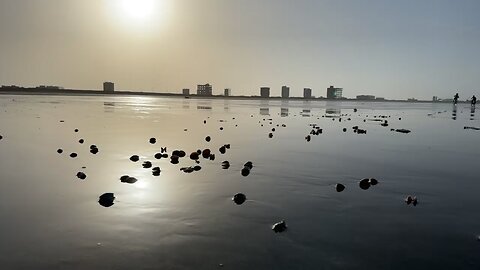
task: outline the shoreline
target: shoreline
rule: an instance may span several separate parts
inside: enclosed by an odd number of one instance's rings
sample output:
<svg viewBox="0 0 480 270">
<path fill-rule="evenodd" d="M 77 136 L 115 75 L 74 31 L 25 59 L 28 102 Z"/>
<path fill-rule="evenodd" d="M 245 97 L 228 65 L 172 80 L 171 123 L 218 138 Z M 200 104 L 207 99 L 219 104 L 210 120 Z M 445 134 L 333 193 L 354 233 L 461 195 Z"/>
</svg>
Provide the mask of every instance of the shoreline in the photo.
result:
<svg viewBox="0 0 480 270">
<path fill-rule="evenodd" d="M 282 100 L 286 101 L 290 100 L 297 101 L 321 101 L 340 102 L 344 101 L 349 102 L 372 102 L 376 103 L 387 102 L 416 103 L 453 103 L 449 100 L 445 101 L 419 100 L 364 100 L 343 98 L 341 99 L 313 98 L 295 97 L 283 98 L 278 96 L 268 97 L 268 98 L 257 96 L 229 96 L 217 95 L 207 96 L 187 95 L 172 93 L 139 92 L 125 91 L 117 91 L 113 93 L 107 93 L 97 90 L 75 90 L 71 89 L 63 90 L 39 91 L 36 89 L 25 89 L 17 90 L 7 89 L 9 90 L 0 89 L 0 95 L 22 95 L 43 96 L 47 95 L 64 96 L 138 96 L 161 97 L 172 97 L 190 99 L 221 99 L 244 100 Z M 470 103 L 469 101 L 459 101 L 458 104 L 465 104 Z"/>
</svg>

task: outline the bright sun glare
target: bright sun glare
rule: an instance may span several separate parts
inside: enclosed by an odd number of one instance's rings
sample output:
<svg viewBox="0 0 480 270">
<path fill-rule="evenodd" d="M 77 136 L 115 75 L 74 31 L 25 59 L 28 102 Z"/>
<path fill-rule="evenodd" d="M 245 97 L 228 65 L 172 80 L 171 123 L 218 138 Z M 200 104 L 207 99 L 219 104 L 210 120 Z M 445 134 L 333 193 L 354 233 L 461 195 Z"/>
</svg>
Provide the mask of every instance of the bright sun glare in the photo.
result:
<svg viewBox="0 0 480 270">
<path fill-rule="evenodd" d="M 122 6 L 125 12 L 125 13 L 134 18 L 139 19 L 145 19 L 149 18 L 152 14 L 155 7 L 156 1 L 154 0 L 122 0 Z"/>
</svg>

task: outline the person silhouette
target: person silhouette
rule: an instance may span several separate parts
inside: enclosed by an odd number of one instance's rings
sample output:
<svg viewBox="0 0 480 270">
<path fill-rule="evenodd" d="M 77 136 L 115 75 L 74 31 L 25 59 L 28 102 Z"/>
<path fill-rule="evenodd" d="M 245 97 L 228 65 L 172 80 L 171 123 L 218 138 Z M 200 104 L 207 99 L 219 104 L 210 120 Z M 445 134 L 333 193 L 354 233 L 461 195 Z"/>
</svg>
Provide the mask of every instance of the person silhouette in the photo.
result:
<svg viewBox="0 0 480 270">
<path fill-rule="evenodd" d="M 476 103 L 477 98 L 475 97 L 477 96 L 473 95 L 471 101 L 471 105 L 475 105 Z"/>
<path fill-rule="evenodd" d="M 457 103 L 459 96 L 457 92 L 454 96 L 454 104 L 458 104 Z"/>
</svg>

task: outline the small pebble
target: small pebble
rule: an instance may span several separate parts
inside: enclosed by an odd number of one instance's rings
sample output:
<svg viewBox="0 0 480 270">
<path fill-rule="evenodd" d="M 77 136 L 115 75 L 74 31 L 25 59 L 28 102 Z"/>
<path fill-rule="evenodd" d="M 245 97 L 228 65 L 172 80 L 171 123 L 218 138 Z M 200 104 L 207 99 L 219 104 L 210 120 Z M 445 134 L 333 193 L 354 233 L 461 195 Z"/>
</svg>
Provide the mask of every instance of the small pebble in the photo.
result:
<svg viewBox="0 0 480 270">
<path fill-rule="evenodd" d="M 139 160 L 139 156 L 138 155 L 134 155 L 130 157 L 130 160 L 133 162 L 138 162 Z"/>
<path fill-rule="evenodd" d="M 335 187 L 337 192 L 341 192 L 345 190 L 345 186 L 343 184 L 338 183 Z"/>
<path fill-rule="evenodd" d="M 82 172 L 78 172 L 76 176 L 80 179 L 83 180 L 85 180 L 87 178 L 86 174 Z"/>
<path fill-rule="evenodd" d="M 75 158 L 79 155 L 76 153 L 71 153 L 70 156 L 71 158 Z"/>
<path fill-rule="evenodd" d="M 149 139 L 150 144 L 155 144 L 156 142 L 156 138 L 150 138 L 150 141 Z"/>
<path fill-rule="evenodd" d="M 58 154 L 62 154 L 63 152 L 63 150 L 62 149 L 58 149 L 57 152 Z"/>
<path fill-rule="evenodd" d="M 246 200 L 247 199 L 245 195 L 241 193 L 238 193 L 234 195 L 232 199 L 237 205 L 239 205 L 243 204 Z"/>
</svg>

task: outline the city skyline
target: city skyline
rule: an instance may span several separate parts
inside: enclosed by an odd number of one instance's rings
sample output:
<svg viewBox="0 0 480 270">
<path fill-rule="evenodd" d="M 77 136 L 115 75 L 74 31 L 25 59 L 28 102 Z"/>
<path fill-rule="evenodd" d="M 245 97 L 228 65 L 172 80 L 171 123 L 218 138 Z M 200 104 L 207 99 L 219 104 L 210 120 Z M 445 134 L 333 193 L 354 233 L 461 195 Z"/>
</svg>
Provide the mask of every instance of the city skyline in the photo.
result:
<svg viewBox="0 0 480 270">
<path fill-rule="evenodd" d="M 215 86 L 213 94 L 221 94 L 225 88 L 231 88 L 235 95 L 258 95 L 259 87 L 268 85 L 274 94 L 284 85 L 290 86 L 290 96 L 302 96 L 304 87 L 311 88 L 313 96 L 324 96 L 324 89 L 330 85 L 338 85 L 346 90 L 345 96 L 371 95 L 395 99 L 415 98 L 429 100 L 434 96 L 450 99 L 457 90 L 462 100 L 479 93 L 480 80 L 475 72 L 480 69 L 480 57 L 476 52 L 480 44 L 478 35 L 480 2 L 474 1 L 397 1 L 297 1 L 293 4 L 286 0 L 240 1 L 205 0 L 201 2 L 188 0 L 151 0 L 148 9 L 130 5 L 126 11 L 123 0 L 43 1 L 24 0 L 18 1 L 8 0 L 0 2 L 0 84 L 25 86 L 56 85 L 76 89 L 98 89 L 103 81 L 115 81 L 116 88 L 137 91 L 179 92 L 185 88 L 193 89 L 198 83 L 208 82 Z"/>
</svg>

